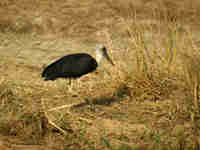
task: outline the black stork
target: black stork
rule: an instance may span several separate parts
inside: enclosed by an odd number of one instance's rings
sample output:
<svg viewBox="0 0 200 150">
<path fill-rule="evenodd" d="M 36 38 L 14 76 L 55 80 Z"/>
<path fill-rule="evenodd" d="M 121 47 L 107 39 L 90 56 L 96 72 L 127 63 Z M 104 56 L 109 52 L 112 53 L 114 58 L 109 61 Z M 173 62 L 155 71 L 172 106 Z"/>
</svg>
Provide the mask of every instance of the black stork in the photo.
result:
<svg viewBox="0 0 200 150">
<path fill-rule="evenodd" d="M 96 59 L 90 55 L 86 53 L 82 53 L 70 54 L 62 57 L 56 61 L 47 66 L 42 73 L 42 77 L 43 77 L 45 81 L 50 80 L 55 80 L 58 78 L 70 78 L 68 79 L 74 78 L 78 78 L 91 72 L 95 71 L 98 66 L 102 63 L 104 58 L 105 58 L 113 65 L 114 65 L 113 61 L 112 61 L 107 52 L 107 50 L 104 45 L 100 44 L 96 46 Z"/>
<path fill-rule="evenodd" d="M 95 50 L 96 58 L 95 58 L 90 55 L 86 53 L 80 53 L 70 54 L 62 57 L 49 65 L 45 68 L 44 69 L 42 73 L 42 77 L 43 77 L 45 81 L 50 80 L 55 80 L 59 78 L 69 78 L 70 80 L 72 79 L 79 78 L 82 76 L 92 72 L 95 71 L 98 66 L 103 63 L 104 58 L 113 65 L 114 65 L 113 61 L 112 60 L 109 56 L 107 52 L 107 50 L 105 46 L 101 44 L 98 44 Z M 59 107 L 54 108 L 49 110 L 50 111 L 56 110 L 62 108 L 69 107 L 73 107 L 71 106 L 76 105 L 78 104 L 73 104 L 71 105 L 66 105 Z"/>
</svg>

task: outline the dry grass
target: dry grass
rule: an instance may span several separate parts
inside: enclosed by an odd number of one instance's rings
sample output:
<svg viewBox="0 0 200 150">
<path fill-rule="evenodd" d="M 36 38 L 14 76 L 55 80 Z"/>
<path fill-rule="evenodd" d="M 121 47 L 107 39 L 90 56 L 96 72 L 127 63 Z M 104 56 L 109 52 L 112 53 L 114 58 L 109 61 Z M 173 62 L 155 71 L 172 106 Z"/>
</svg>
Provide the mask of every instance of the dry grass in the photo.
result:
<svg viewBox="0 0 200 150">
<path fill-rule="evenodd" d="M 138 150 L 142 149 L 175 150 L 200 150 L 200 129 L 199 86 L 199 72 L 200 68 L 199 37 L 200 2 L 196 0 L 190 2 L 186 0 L 180 1 L 165 0 L 143 1 L 102 0 L 104 1 L 85 0 L 81 1 L 31 0 L 27 1 L 23 0 L 14 1 L 8 0 L 1 0 L 0 5 L 0 104 L 0 148 L 5 149 L 97 149 L 127 150 L 132 149 Z M 68 82 L 63 80 L 52 82 L 43 82 L 40 76 L 43 66 L 65 54 L 84 49 L 92 49 L 96 43 L 104 43 L 116 65 L 112 67 L 106 63 L 94 73 L 85 76 L 73 82 L 72 91 L 68 89 Z M 75 107 L 71 108 L 69 115 L 67 109 L 48 112 L 47 109 L 71 103 L 78 103 Z M 87 52 L 93 54 L 92 50 Z M 65 135 L 60 130 L 65 131 Z"/>
</svg>

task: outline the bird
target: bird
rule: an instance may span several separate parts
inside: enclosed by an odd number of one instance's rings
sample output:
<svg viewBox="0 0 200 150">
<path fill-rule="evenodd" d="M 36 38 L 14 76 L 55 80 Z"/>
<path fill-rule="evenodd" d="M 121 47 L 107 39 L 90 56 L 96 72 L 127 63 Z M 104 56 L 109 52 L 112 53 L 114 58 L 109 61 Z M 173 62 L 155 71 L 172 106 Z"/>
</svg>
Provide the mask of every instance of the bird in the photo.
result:
<svg viewBox="0 0 200 150">
<path fill-rule="evenodd" d="M 53 81 L 59 78 L 63 78 L 74 79 L 79 78 L 82 76 L 95 71 L 99 65 L 100 66 L 103 62 L 104 58 L 106 58 L 113 66 L 114 64 L 112 60 L 108 55 L 106 47 L 102 44 L 98 44 L 96 47 L 95 51 L 96 53 L 96 58 L 86 53 L 78 53 L 66 55 L 57 60 L 49 65 L 45 68 L 44 69 L 42 73 L 42 77 L 43 77 L 45 81 L 51 80 Z"/>
<path fill-rule="evenodd" d="M 53 62 L 50 64 L 45 68 L 44 69 L 42 73 L 42 78 L 44 78 L 44 81 L 49 81 L 49 80 L 53 81 L 60 78 L 65 78 L 70 79 L 70 85 L 71 83 L 71 79 L 76 79 L 81 77 L 89 73 L 90 73 L 94 72 L 97 68 L 98 67 L 103 63 L 104 59 L 104 58 L 114 66 L 115 65 L 110 57 L 107 52 L 107 48 L 102 44 L 98 44 L 95 49 L 95 54 L 96 54 L 95 58 L 92 56 L 86 53 L 79 53 L 69 54 L 62 57 L 54 62 Z M 49 111 L 51 111 L 67 107 L 71 107 L 79 104 L 73 104 L 69 105 L 65 105 L 50 109 Z"/>
</svg>

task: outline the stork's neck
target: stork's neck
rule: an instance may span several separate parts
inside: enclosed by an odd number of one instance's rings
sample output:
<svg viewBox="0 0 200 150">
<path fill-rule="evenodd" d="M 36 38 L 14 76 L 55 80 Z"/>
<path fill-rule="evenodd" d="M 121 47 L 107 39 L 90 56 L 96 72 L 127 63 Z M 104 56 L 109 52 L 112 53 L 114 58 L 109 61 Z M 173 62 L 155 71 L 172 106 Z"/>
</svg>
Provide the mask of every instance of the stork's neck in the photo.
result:
<svg viewBox="0 0 200 150">
<path fill-rule="evenodd" d="M 103 61 L 103 54 L 101 52 L 97 51 L 96 54 L 96 60 L 99 66 L 100 65 L 101 65 Z"/>
</svg>

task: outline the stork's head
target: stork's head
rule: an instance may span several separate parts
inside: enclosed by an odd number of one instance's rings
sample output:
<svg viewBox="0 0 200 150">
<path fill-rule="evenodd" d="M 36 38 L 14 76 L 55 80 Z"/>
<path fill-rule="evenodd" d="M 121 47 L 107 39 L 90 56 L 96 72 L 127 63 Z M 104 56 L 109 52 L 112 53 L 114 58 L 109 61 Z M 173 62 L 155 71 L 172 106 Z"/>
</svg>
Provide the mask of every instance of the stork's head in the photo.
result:
<svg viewBox="0 0 200 150">
<path fill-rule="evenodd" d="M 106 58 L 106 60 L 112 64 L 113 66 L 114 64 L 112 60 L 109 56 L 107 52 L 107 50 L 103 44 L 98 44 L 96 47 L 96 59 L 99 65 L 101 64 L 103 59 Z"/>
</svg>

